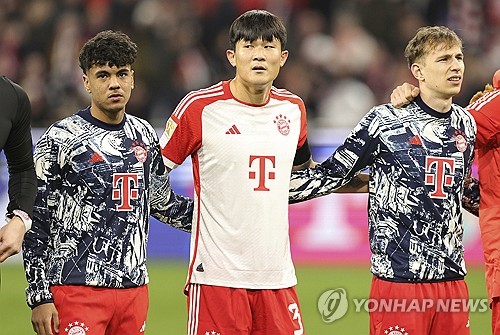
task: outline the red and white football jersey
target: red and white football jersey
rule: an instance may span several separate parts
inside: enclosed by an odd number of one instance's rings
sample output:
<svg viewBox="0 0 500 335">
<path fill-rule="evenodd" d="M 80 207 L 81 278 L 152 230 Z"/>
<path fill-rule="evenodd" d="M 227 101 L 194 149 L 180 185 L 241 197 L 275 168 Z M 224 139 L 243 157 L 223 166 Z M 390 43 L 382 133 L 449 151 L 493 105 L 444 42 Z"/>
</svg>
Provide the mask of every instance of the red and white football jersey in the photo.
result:
<svg viewBox="0 0 500 335">
<path fill-rule="evenodd" d="M 475 147 L 477 152 L 479 181 L 481 197 L 480 197 L 479 220 L 480 227 L 485 260 L 486 281 L 490 300 L 500 296 L 500 265 L 498 261 L 498 257 L 500 250 L 500 231 L 499 227 L 500 219 L 500 175 L 499 171 L 500 161 L 500 90 L 497 89 L 486 94 L 467 107 L 468 111 L 473 115 L 477 125 L 477 138 Z"/>
<path fill-rule="evenodd" d="M 192 159 L 195 188 L 195 207 L 191 240 L 190 264 L 187 282 L 192 283 L 254 289 L 271 289 L 291 287 L 297 283 L 290 252 L 288 217 L 288 197 L 290 176 L 296 151 L 305 143 L 307 134 L 305 105 L 299 97 L 285 90 L 271 88 L 269 102 L 262 105 L 249 105 L 238 100 L 230 93 L 229 80 L 207 88 L 189 93 L 179 104 L 168 121 L 160 141 L 162 152 L 166 166 L 172 169 L 181 164 L 189 155 Z"/>
</svg>

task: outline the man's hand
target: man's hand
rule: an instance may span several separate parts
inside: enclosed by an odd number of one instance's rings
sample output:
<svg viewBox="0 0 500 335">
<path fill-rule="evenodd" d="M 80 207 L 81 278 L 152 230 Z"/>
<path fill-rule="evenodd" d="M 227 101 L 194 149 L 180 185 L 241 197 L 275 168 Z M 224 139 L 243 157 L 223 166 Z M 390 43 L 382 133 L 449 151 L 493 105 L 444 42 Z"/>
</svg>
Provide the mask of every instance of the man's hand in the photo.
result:
<svg viewBox="0 0 500 335">
<path fill-rule="evenodd" d="M 18 217 L 14 216 L 7 224 L 0 229 L 0 263 L 6 260 L 10 256 L 16 254 L 20 252 L 26 228 L 22 220 Z"/>
<path fill-rule="evenodd" d="M 399 108 L 403 107 L 409 103 L 414 100 L 414 98 L 418 96 L 420 92 L 419 88 L 412 85 L 408 83 L 405 83 L 396 87 L 393 91 L 391 95 L 391 103 L 394 107 Z"/>
<path fill-rule="evenodd" d="M 46 303 L 48 304 L 43 304 L 36 307 L 32 310 L 32 316 L 31 320 L 34 331 L 39 335 L 54 335 L 52 331 L 52 324 L 53 322 L 55 332 L 59 334 L 59 318 L 58 313 L 53 303 Z"/>
</svg>

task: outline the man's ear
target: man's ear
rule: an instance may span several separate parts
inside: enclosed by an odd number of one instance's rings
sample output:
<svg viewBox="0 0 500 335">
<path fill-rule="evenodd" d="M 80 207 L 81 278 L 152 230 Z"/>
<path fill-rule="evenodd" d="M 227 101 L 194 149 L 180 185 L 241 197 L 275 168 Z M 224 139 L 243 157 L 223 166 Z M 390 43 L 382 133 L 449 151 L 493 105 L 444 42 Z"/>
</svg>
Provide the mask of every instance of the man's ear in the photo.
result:
<svg viewBox="0 0 500 335">
<path fill-rule="evenodd" d="M 281 53 L 280 67 L 283 67 L 286 62 L 287 59 L 289 54 L 288 50 L 283 50 Z"/>
<path fill-rule="evenodd" d="M 424 81 L 425 78 L 424 77 L 421 64 L 417 63 L 413 63 L 410 68 L 411 71 L 414 77 L 419 81 Z"/>
<path fill-rule="evenodd" d="M 235 51 L 233 50 L 228 49 L 227 51 L 226 49 L 226 56 L 230 64 L 234 67 L 236 66 L 235 53 Z"/>
<path fill-rule="evenodd" d="M 88 76 L 84 74 L 82 77 L 83 83 L 86 90 L 90 95 L 91 92 L 90 85 L 89 83 Z"/>
</svg>

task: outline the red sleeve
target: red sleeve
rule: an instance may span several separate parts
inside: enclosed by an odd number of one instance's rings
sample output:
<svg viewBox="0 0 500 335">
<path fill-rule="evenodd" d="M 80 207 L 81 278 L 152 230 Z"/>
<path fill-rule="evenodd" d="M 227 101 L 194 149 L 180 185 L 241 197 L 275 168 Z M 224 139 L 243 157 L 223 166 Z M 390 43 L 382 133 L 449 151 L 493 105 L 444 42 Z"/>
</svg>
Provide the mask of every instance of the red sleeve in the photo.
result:
<svg viewBox="0 0 500 335">
<path fill-rule="evenodd" d="M 164 132 L 160 139 L 161 151 L 166 166 L 171 169 L 183 163 L 188 156 L 195 154 L 197 150 L 201 147 L 201 120 L 202 108 L 199 104 L 194 103 L 184 107 L 185 108 L 181 114 L 178 111 L 180 104 L 166 123 Z"/>
<path fill-rule="evenodd" d="M 307 120 L 306 109 L 305 105 L 301 99 L 299 105 L 299 106 L 301 113 L 301 125 L 299 139 L 297 149 L 301 148 L 306 141 L 307 137 Z"/>
<path fill-rule="evenodd" d="M 493 147 L 498 147 L 500 143 L 500 135 L 497 129 L 498 129 L 497 125 L 486 115 L 480 112 L 476 111 L 470 111 L 476 121 L 477 129 L 476 144 L 476 148 Z"/>
<path fill-rule="evenodd" d="M 468 107 L 469 112 L 472 114 L 476 122 L 477 128 L 476 148 L 493 147 L 500 147 L 500 95 L 496 90 L 490 94 L 486 95 L 473 104 Z"/>
<path fill-rule="evenodd" d="M 301 99 L 298 104 L 301 113 L 300 120 L 300 132 L 296 151 L 293 164 L 295 166 L 299 166 L 305 163 L 311 159 L 311 153 L 307 139 L 307 122 L 305 105 Z"/>
</svg>

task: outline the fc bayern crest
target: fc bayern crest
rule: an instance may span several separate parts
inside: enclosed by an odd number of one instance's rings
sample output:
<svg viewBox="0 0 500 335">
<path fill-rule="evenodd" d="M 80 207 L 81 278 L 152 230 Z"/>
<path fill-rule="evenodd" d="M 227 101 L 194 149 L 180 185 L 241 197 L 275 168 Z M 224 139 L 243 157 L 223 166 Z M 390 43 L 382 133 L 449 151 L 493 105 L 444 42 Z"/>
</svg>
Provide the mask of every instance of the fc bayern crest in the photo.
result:
<svg viewBox="0 0 500 335">
<path fill-rule="evenodd" d="M 274 122 L 277 126 L 278 131 L 283 135 L 286 136 L 290 133 L 290 121 L 287 117 L 280 114 L 280 115 L 275 118 Z"/>
<path fill-rule="evenodd" d="M 460 152 L 462 152 L 466 151 L 467 147 L 467 141 L 463 133 L 458 131 L 454 134 L 453 138 L 455 139 L 455 143 L 457 148 Z"/>
<path fill-rule="evenodd" d="M 89 327 L 84 324 L 86 323 L 76 321 L 75 322 L 69 323 L 67 327 L 65 329 L 65 333 L 66 331 L 67 335 L 86 335 L 89 330 Z"/>
<path fill-rule="evenodd" d="M 135 156 L 140 163 L 144 163 L 147 159 L 147 147 L 142 143 L 140 143 L 136 141 L 137 142 L 132 143 L 131 148 L 131 149 L 134 153 Z"/>
<path fill-rule="evenodd" d="M 409 335 L 409 334 L 404 327 L 401 327 L 397 325 L 395 326 L 393 328 L 393 326 L 386 328 L 383 334 L 390 335 Z"/>
<path fill-rule="evenodd" d="M 461 135 L 457 135 L 455 139 L 457 148 L 460 152 L 464 152 L 467 148 L 467 142 L 463 136 Z"/>
</svg>

